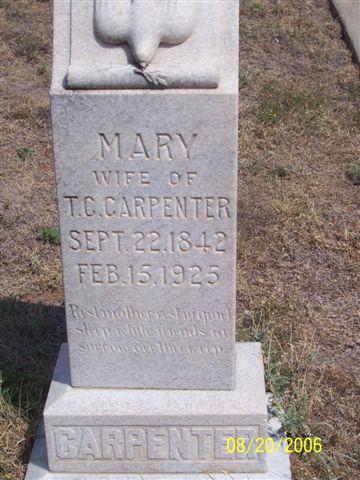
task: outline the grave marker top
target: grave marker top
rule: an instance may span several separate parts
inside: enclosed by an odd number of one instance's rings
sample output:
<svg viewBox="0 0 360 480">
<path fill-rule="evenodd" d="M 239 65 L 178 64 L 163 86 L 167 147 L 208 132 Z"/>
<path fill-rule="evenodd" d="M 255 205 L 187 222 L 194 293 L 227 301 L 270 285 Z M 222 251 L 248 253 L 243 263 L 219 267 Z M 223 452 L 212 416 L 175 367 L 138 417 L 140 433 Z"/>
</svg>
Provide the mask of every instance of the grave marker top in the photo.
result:
<svg viewBox="0 0 360 480">
<path fill-rule="evenodd" d="M 237 2 L 232 0 L 213 1 L 209 0 L 67 0 L 55 23 L 59 26 L 59 31 L 55 31 L 55 41 L 58 45 L 55 55 L 55 70 L 53 86 L 65 86 L 70 89 L 133 89 L 156 88 L 216 89 L 231 90 L 237 94 L 237 57 L 233 54 L 237 49 L 233 41 L 238 37 L 238 25 L 234 24 L 239 15 L 235 10 Z"/>
</svg>

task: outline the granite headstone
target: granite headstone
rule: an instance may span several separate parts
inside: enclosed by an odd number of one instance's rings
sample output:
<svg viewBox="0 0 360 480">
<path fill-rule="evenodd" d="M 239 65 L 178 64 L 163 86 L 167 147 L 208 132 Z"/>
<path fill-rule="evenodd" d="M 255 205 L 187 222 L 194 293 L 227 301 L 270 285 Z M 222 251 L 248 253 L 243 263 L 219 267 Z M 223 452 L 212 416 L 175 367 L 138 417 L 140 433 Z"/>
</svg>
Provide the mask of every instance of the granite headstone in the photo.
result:
<svg viewBox="0 0 360 480">
<path fill-rule="evenodd" d="M 246 472 L 251 480 L 270 470 L 265 455 L 254 450 L 253 439 L 266 436 L 267 414 L 261 346 L 255 343 L 235 344 L 238 74 L 238 0 L 54 0 L 54 63 L 51 95 L 55 165 L 61 236 L 68 344 L 62 347 L 44 411 L 47 462 L 49 469 L 44 475 L 51 480 L 75 479 L 112 480 L 147 478 L 147 474 L 156 474 L 156 480 L 183 479 L 199 480 L 215 474 Z M 245 438 L 248 448 L 245 453 L 227 451 L 228 438 Z M 43 444 L 39 438 L 26 480 L 36 480 L 38 453 Z"/>
<path fill-rule="evenodd" d="M 200 389 L 234 389 L 234 353 L 235 297 L 238 74 L 238 39 L 237 2 L 175 0 L 120 0 L 73 0 L 70 18 L 64 11 L 64 1 L 55 17 L 55 66 L 52 100 L 54 147 L 61 235 L 66 311 L 72 385 L 86 387 Z M 65 31 L 72 35 L 65 40 Z"/>
</svg>

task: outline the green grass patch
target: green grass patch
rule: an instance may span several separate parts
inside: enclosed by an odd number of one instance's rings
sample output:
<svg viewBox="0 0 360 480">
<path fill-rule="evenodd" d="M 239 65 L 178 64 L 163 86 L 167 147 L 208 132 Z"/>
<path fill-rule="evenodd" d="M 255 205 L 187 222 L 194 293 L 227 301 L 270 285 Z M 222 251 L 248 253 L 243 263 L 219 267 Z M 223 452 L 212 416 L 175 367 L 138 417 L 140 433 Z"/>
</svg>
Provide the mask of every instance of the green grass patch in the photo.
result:
<svg viewBox="0 0 360 480">
<path fill-rule="evenodd" d="M 350 101 L 352 101 L 356 102 L 360 101 L 360 82 L 350 82 L 345 87 L 348 94 L 348 97 Z"/>
<path fill-rule="evenodd" d="M 242 89 L 249 85 L 253 76 L 250 70 L 244 69 L 241 72 L 239 80 L 239 88 Z"/>
<path fill-rule="evenodd" d="M 243 167 L 246 171 L 252 175 L 257 175 L 261 171 L 263 167 L 263 162 L 259 159 L 257 159 L 248 163 Z"/>
<path fill-rule="evenodd" d="M 360 164 L 358 163 L 353 163 L 348 165 L 346 170 L 345 173 L 346 178 L 350 181 L 355 185 L 360 185 Z"/>
<path fill-rule="evenodd" d="M 268 5 L 264 1 L 258 0 L 256 1 L 254 1 L 251 6 L 251 13 L 253 16 L 260 17 L 265 17 L 268 10 Z"/>
<path fill-rule="evenodd" d="M 319 111 L 323 103 L 319 96 L 307 90 L 302 90 L 294 92 L 280 86 L 266 83 L 261 90 L 259 102 L 253 111 L 257 122 L 269 126 L 274 125 L 282 121 L 288 116 L 292 114 L 302 117 L 309 111 Z"/>
<path fill-rule="evenodd" d="M 308 368 L 316 361 L 316 354 L 310 349 L 301 359 L 292 357 L 289 347 L 293 340 L 295 326 L 288 324 L 286 329 L 279 329 L 282 318 L 289 318 L 296 307 L 295 302 L 289 298 L 280 304 L 273 299 L 268 299 L 256 312 L 247 312 L 249 317 L 245 320 L 251 322 L 250 335 L 250 340 L 260 342 L 262 346 L 264 358 L 265 377 L 267 388 L 273 395 L 278 417 L 281 421 L 287 434 L 293 436 L 301 436 L 309 415 L 309 397 L 306 387 L 306 376 Z"/>
<path fill-rule="evenodd" d="M 293 174 L 293 169 L 292 165 L 276 165 L 270 169 L 269 174 L 271 177 L 280 178 L 284 178 L 289 177 Z"/>
<path fill-rule="evenodd" d="M 19 147 L 16 152 L 17 152 L 17 155 L 20 160 L 25 161 L 31 160 L 34 154 L 34 150 L 32 148 L 28 147 Z"/>
<path fill-rule="evenodd" d="M 42 64 L 38 66 L 37 70 L 37 74 L 40 75 L 44 75 L 47 70 L 47 68 L 48 68 L 46 64 Z"/>
<path fill-rule="evenodd" d="M 19 37 L 16 41 L 15 53 L 19 56 L 25 58 L 26 62 L 36 62 L 41 54 L 46 53 L 48 46 L 44 40 L 41 36 L 28 33 L 23 36 Z"/>
<path fill-rule="evenodd" d="M 44 242 L 47 243 L 54 245 L 60 245 L 60 237 L 59 230 L 55 228 L 42 228 L 40 231 L 39 235 L 39 239 Z"/>
</svg>

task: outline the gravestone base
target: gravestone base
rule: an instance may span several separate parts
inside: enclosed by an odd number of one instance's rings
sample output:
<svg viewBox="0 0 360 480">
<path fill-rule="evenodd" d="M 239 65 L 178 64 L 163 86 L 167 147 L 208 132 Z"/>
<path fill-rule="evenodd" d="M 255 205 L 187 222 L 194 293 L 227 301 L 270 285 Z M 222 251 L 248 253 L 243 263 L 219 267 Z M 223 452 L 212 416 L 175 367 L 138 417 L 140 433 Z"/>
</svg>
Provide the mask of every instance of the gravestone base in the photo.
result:
<svg viewBox="0 0 360 480">
<path fill-rule="evenodd" d="M 225 473 L 211 474 L 97 474 L 85 474 L 50 472 L 48 468 L 46 449 L 45 436 L 43 425 L 41 425 L 39 429 L 32 453 L 25 480 L 291 480 L 291 475 L 289 457 L 282 449 L 275 453 L 266 457 L 266 471 L 262 473 L 245 474 L 241 473 L 229 474 Z"/>
<path fill-rule="evenodd" d="M 226 438 L 231 437 L 244 437 L 248 439 L 267 436 L 267 408 L 261 347 L 259 343 L 242 343 L 236 345 L 236 389 L 231 391 L 124 389 L 98 389 L 78 388 L 70 386 L 70 376 L 67 345 L 63 345 L 60 354 L 44 411 L 44 418 L 49 468 L 53 472 L 89 474 L 137 474 L 143 472 L 147 474 L 214 473 L 224 472 L 235 473 L 252 473 L 265 472 L 267 467 L 265 455 L 255 453 L 253 448 L 249 448 L 249 454 L 231 454 L 226 451 Z M 131 475 L 124 478 L 133 479 Z"/>
<path fill-rule="evenodd" d="M 211 474 L 97 474 L 75 473 L 66 473 L 52 472 L 48 470 L 45 439 L 43 427 L 41 425 L 36 439 L 27 472 L 25 480 L 291 480 L 289 456 L 282 450 L 266 457 L 266 471 L 263 473 L 257 473 L 247 474 L 241 473 L 229 474 L 225 473 Z"/>
</svg>

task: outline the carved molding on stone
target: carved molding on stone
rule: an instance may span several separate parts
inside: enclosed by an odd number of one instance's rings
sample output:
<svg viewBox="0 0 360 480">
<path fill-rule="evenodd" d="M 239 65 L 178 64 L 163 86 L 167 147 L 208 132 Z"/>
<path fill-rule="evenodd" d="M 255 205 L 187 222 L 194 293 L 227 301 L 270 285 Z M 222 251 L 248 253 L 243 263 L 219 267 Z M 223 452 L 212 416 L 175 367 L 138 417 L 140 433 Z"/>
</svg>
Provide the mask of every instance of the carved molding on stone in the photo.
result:
<svg viewBox="0 0 360 480">
<path fill-rule="evenodd" d="M 128 59 L 129 63 L 109 64 L 102 66 L 96 65 L 70 65 L 68 70 L 66 86 L 71 89 L 116 89 L 149 88 L 217 88 L 219 83 L 219 73 L 215 65 L 201 64 L 197 65 L 180 62 L 169 65 L 165 64 L 152 65 L 152 62 L 160 45 L 177 46 L 191 38 L 197 27 L 201 27 L 201 18 L 199 18 L 199 0 L 94 0 L 94 35 L 103 45 L 116 47 L 128 43 L 133 58 Z"/>
</svg>

